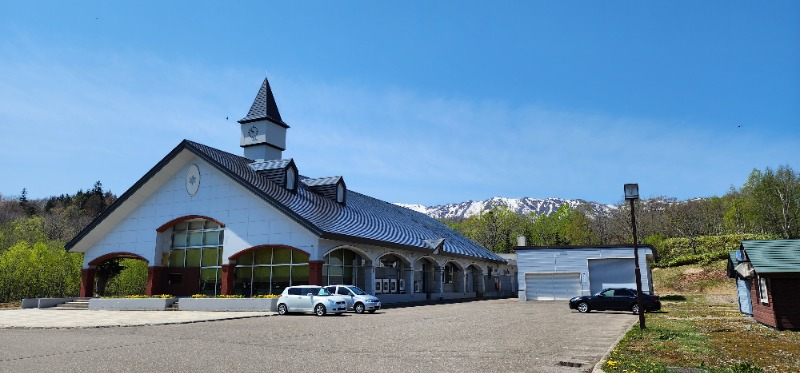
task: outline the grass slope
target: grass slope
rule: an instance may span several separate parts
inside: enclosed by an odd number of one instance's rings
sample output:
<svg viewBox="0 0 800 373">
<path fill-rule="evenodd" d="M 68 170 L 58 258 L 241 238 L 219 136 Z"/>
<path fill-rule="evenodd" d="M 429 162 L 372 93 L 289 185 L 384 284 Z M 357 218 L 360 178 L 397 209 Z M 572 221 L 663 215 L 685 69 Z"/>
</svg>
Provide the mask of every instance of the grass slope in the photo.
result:
<svg viewBox="0 0 800 373">
<path fill-rule="evenodd" d="M 726 261 L 718 261 L 705 266 L 690 265 L 670 268 L 653 269 L 655 293 L 662 295 L 662 312 L 647 314 L 647 329 L 643 331 L 636 326 L 630 330 L 612 352 L 601 368 L 608 372 L 800 372 L 800 332 L 779 331 L 757 324 L 749 317 L 739 312 L 734 279 L 726 278 L 725 269 Z"/>
</svg>

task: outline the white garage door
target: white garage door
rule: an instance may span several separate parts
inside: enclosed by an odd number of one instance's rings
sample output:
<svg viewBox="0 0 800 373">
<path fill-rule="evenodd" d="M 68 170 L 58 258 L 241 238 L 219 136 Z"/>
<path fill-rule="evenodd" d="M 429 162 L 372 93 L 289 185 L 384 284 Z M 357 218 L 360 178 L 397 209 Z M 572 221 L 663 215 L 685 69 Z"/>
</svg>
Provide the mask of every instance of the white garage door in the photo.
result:
<svg viewBox="0 0 800 373">
<path fill-rule="evenodd" d="M 633 258 L 610 258 L 606 259 L 589 259 L 588 262 L 590 286 L 590 292 L 594 294 L 606 288 L 627 288 L 636 289 L 635 274 L 634 270 L 635 266 L 635 262 Z"/>
<path fill-rule="evenodd" d="M 580 273 L 525 273 L 526 295 L 526 300 L 567 300 L 574 296 L 581 295 Z"/>
</svg>

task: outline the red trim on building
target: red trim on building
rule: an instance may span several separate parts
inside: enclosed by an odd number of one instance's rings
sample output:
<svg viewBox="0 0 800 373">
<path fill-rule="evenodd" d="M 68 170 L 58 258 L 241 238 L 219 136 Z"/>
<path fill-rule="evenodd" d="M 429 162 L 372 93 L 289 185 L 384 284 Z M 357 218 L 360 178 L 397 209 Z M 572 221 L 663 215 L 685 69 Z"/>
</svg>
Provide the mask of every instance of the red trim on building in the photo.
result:
<svg viewBox="0 0 800 373">
<path fill-rule="evenodd" d="M 309 285 L 323 285 L 323 267 L 324 261 L 316 260 L 314 261 L 309 261 Z"/>
<path fill-rule="evenodd" d="M 222 276 L 221 277 L 222 282 L 221 285 L 221 295 L 234 295 L 235 279 L 235 265 L 229 264 L 223 264 L 221 267 Z"/>
<path fill-rule="evenodd" d="M 157 232 L 162 233 L 166 231 L 173 226 L 178 223 L 189 220 L 196 219 L 203 219 L 215 222 L 224 228 L 225 224 L 217 220 L 210 217 L 198 215 L 188 215 L 186 216 L 180 217 L 172 220 L 168 222 L 156 229 Z"/>
<path fill-rule="evenodd" d="M 114 253 L 109 253 L 96 258 L 87 264 L 91 266 L 95 266 L 103 263 L 111 259 L 119 258 L 128 259 L 136 259 L 144 261 L 145 263 L 149 263 L 149 261 L 140 255 L 128 252 L 112 252 Z"/>
<path fill-rule="evenodd" d="M 245 254 L 256 250 L 270 248 L 284 248 L 293 250 L 310 256 L 310 253 L 306 252 L 302 250 L 291 246 L 283 245 L 274 245 L 268 244 L 266 245 L 260 245 L 251 247 L 241 251 L 233 255 L 228 258 L 230 260 L 235 260 L 239 257 Z"/>
<path fill-rule="evenodd" d="M 155 295 L 162 294 L 163 285 L 165 280 L 164 279 L 164 274 L 167 268 L 163 267 L 148 267 L 148 277 L 146 287 L 146 295 L 150 296 Z"/>
<path fill-rule="evenodd" d="M 81 276 L 80 297 L 92 297 L 94 294 L 94 282 L 95 278 L 96 270 L 95 268 L 86 268 L 81 270 Z"/>
</svg>

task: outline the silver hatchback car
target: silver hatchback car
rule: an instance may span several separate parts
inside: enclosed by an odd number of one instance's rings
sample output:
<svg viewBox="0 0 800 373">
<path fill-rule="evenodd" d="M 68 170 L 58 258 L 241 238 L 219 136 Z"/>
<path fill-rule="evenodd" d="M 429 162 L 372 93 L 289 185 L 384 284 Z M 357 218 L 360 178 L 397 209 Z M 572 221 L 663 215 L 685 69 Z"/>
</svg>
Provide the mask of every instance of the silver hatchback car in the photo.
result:
<svg viewBox="0 0 800 373">
<path fill-rule="evenodd" d="M 312 312 L 318 316 L 323 316 L 329 312 L 340 315 L 347 310 L 347 304 L 344 297 L 333 295 L 320 286 L 310 285 L 304 285 L 302 286 L 292 286 L 285 288 L 277 301 L 277 306 L 278 314 L 283 315 L 292 312 Z"/>
<path fill-rule="evenodd" d="M 332 294 L 338 295 L 344 298 L 347 303 L 347 309 L 360 314 L 366 311 L 373 313 L 381 308 L 381 303 L 378 298 L 365 292 L 361 289 L 352 285 L 331 285 L 324 288 Z"/>
</svg>

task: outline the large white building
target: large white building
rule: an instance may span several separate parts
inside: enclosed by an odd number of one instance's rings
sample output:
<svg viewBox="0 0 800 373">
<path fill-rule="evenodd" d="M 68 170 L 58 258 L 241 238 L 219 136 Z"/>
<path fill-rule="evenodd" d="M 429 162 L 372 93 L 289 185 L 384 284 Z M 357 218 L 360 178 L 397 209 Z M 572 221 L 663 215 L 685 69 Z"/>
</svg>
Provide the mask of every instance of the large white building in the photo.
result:
<svg viewBox="0 0 800 373">
<path fill-rule="evenodd" d="M 288 126 L 281 118 L 269 84 L 265 79 L 247 115 L 239 121 L 239 135 L 244 157 L 185 140 L 177 146 L 66 246 L 68 251 L 84 253 L 81 296 L 94 295 L 96 266 L 115 258 L 134 258 L 148 262 L 147 294 L 169 294 L 181 296 L 196 294 L 279 294 L 285 286 L 303 284 L 354 284 L 371 293 L 379 294 L 384 303 L 517 295 L 513 287 L 515 268 L 504 259 L 453 231 L 443 224 L 425 215 L 349 190 L 342 176 L 314 178 L 303 177 L 293 159 L 282 159 Z"/>
</svg>

